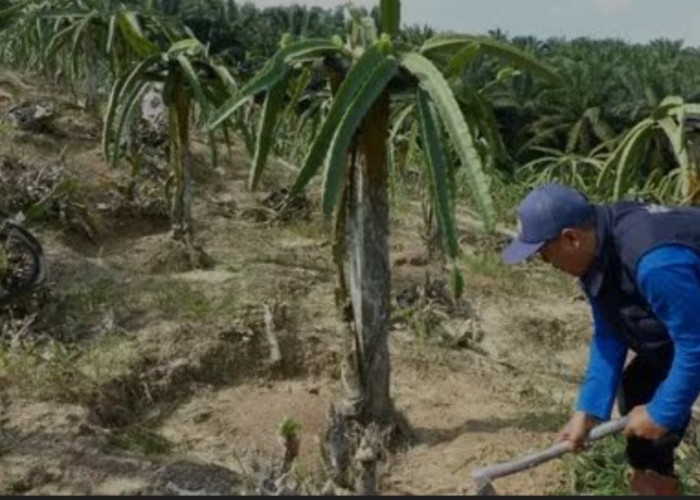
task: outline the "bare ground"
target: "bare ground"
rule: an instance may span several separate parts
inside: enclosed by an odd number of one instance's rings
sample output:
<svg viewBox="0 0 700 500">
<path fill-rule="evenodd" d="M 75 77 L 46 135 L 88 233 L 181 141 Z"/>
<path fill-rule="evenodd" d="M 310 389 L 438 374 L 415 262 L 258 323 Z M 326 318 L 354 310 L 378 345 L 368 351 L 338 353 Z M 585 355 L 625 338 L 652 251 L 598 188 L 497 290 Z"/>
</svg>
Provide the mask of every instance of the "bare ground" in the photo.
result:
<svg viewBox="0 0 700 500">
<path fill-rule="evenodd" d="M 263 199 L 288 183 L 293 172 L 282 166 L 264 181 L 260 194 L 246 191 L 247 161 L 238 148 L 215 170 L 204 170 L 205 149 L 195 144 L 199 167 L 194 216 L 198 241 L 212 262 L 207 269 L 187 270 L 172 247 L 166 219 L 154 209 L 129 211 L 111 194 L 125 172 L 105 165 L 90 126 L 84 125 L 79 137 L 21 133 L 5 128 L 0 137 L 0 153 L 37 170 L 54 163 L 79 181 L 89 213 L 100 213 L 95 232 L 60 217 L 33 227 L 48 252 L 51 279 L 24 334 L 5 343 L 0 360 L 0 492 L 31 494 L 243 493 L 256 490 L 248 478 L 282 456 L 276 428 L 288 416 L 300 423 L 301 450 L 294 471 L 298 481 L 320 489 L 326 479 L 320 446 L 329 405 L 339 394 L 340 332 L 333 304 L 333 271 L 324 229 L 314 212 L 286 223 L 273 222 Z M 441 293 L 444 275 L 437 264 L 428 262 L 419 237 L 420 217 L 411 203 L 394 206 L 392 236 L 394 324 L 391 339 L 392 389 L 396 405 L 415 431 L 415 442 L 390 458 L 381 477 L 381 494 L 473 494 L 469 470 L 549 446 L 566 415 L 585 362 L 589 322 L 586 307 L 570 282 L 537 265 L 508 270 L 498 263 L 496 252 L 503 242 L 473 233 L 464 214 L 459 216 L 464 244 L 467 298 L 457 306 L 448 303 Z M 566 485 L 567 474 L 556 461 L 495 483 L 502 494 L 552 494 Z M 263 314 L 266 304 L 274 309 L 274 328 L 282 360 L 273 364 Z M 92 123 L 79 112 L 63 106 L 58 112 L 67 123 Z"/>
</svg>

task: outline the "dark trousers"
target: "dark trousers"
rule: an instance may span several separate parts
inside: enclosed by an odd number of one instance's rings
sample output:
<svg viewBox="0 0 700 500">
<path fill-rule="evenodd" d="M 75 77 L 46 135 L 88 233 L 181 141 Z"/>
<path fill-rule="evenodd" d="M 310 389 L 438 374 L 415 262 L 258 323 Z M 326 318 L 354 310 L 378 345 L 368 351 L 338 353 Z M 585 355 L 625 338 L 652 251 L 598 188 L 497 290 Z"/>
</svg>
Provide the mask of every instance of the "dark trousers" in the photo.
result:
<svg viewBox="0 0 700 500">
<path fill-rule="evenodd" d="M 626 368 L 623 374 L 618 397 L 618 406 L 621 414 L 625 415 L 636 406 L 647 404 L 652 398 L 657 389 L 667 376 L 673 359 L 673 347 L 660 350 L 652 354 L 644 353 L 639 354 Z M 674 475 L 674 449 L 679 444 L 678 440 L 662 439 L 655 441 L 638 438 L 630 438 L 627 442 L 626 455 L 628 463 L 635 469 L 650 469 L 664 475 Z M 686 422 L 682 432 L 673 432 L 678 438 L 682 437 L 689 422 Z"/>
</svg>

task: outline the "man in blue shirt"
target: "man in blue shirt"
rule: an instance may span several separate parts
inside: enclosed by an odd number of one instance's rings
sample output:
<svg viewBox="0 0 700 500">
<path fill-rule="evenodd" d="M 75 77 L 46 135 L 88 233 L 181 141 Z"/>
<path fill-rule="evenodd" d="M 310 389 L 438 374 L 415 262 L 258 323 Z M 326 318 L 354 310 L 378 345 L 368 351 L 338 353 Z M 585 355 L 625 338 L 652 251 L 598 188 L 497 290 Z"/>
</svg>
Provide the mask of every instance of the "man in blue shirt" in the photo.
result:
<svg viewBox="0 0 700 500">
<path fill-rule="evenodd" d="M 576 451 L 582 449 L 588 431 L 599 421 L 609 419 L 616 397 L 620 413 L 630 415 L 624 434 L 627 439 L 626 457 L 632 468 L 630 487 L 632 493 L 644 495 L 676 495 L 679 491 L 674 469 L 674 451 L 690 420 L 692 407 L 700 392 L 700 209 L 687 207 L 669 207 L 631 202 L 597 205 L 591 203 L 578 191 L 556 184 L 547 184 L 532 191 L 522 202 L 518 211 L 520 233 L 502 254 L 505 262 L 514 264 L 538 253 L 545 262 L 577 278 L 590 304 L 594 323 L 587 374 L 581 386 L 576 410 L 560 435 Z M 636 355 L 625 367 L 629 349 Z"/>
</svg>

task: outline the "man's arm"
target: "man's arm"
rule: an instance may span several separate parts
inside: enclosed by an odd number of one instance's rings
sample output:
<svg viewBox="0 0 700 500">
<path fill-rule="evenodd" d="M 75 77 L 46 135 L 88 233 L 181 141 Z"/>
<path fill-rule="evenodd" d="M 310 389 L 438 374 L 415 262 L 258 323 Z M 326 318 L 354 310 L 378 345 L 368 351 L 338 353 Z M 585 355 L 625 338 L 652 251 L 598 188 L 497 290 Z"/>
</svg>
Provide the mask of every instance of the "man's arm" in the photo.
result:
<svg viewBox="0 0 700 500">
<path fill-rule="evenodd" d="M 654 397 L 647 406 L 648 415 L 656 424 L 672 430 L 678 430 L 682 428 L 700 391 L 700 257 L 690 248 L 673 245 L 665 245 L 650 252 L 641 260 L 638 269 L 638 280 L 640 288 L 656 315 L 666 326 L 674 342 L 674 358 L 668 376 L 658 389 Z"/>
<path fill-rule="evenodd" d="M 600 309 L 594 299 L 590 298 L 589 301 L 591 305 L 594 322 L 594 332 L 589 351 L 589 359 L 587 372 L 579 392 L 579 397 L 576 409 L 600 420 L 606 420 L 610 418 L 627 352 L 627 346 L 613 332 L 611 328 L 604 318 Z"/>
</svg>

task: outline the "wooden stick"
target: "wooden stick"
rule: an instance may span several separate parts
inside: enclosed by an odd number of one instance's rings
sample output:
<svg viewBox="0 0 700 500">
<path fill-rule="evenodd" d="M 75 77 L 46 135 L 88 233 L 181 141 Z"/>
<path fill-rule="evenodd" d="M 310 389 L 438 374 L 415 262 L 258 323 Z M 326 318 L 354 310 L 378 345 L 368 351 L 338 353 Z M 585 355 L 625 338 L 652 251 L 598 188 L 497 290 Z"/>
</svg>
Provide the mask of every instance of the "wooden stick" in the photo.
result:
<svg viewBox="0 0 700 500">
<path fill-rule="evenodd" d="M 489 482 L 496 478 L 529 469 L 544 462 L 560 456 L 570 451 L 568 442 L 563 441 L 555 444 L 545 450 L 531 454 L 513 461 L 489 466 L 473 471 L 471 475 L 477 486 L 478 494 L 482 494 L 494 491 Z M 588 442 L 597 440 L 620 431 L 625 427 L 628 421 L 628 417 L 622 417 L 597 426 L 591 430 L 587 439 Z"/>
</svg>

